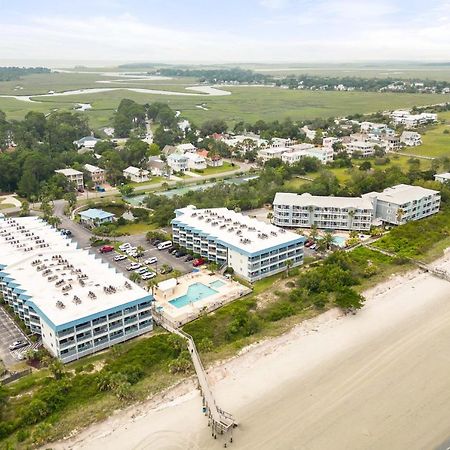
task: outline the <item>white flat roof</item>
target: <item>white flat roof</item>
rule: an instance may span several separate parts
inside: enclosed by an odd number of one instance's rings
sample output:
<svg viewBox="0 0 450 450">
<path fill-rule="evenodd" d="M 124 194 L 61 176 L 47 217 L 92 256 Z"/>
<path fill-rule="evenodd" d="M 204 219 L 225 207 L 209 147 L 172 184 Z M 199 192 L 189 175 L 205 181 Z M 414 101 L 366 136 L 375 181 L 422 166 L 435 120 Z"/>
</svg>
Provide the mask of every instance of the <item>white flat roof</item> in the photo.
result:
<svg viewBox="0 0 450 450">
<path fill-rule="evenodd" d="M 436 173 L 435 178 L 438 177 L 438 178 L 442 178 L 448 180 L 450 180 L 450 172 L 446 172 L 448 173 L 437 174 Z"/>
<path fill-rule="evenodd" d="M 68 169 L 63 169 L 55 170 L 56 173 L 59 173 L 64 175 L 65 176 L 83 175 L 83 173 L 74 169 L 70 168 L 66 168 Z"/>
<path fill-rule="evenodd" d="M 89 164 L 85 164 L 84 167 L 86 170 L 92 173 L 99 172 L 104 172 L 104 170 L 96 166 Z"/>
<path fill-rule="evenodd" d="M 400 205 L 411 201 L 418 200 L 422 199 L 424 197 L 439 194 L 439 191 L 428 189 L 418 186 L 416 186 L 401 184 L 391 187 L 387 188 L 380 193 L 376 192 L 369 193 L 362 196 L 365 197 L 375 197 L 379 200 L 389 202 Z"/>
<path fill-rule="evenodd" d="M 368 198 L 356 197 L 344 197 L 322 196 L 314 196 L 308 193 L 305 193 L 300 195 L 293 193 L 276 193 L 273 203 L 275 205 L 290 205 L 302 207 L 313 206 L 324 208 L 330 207 L 339 208 L 346 208 L 367 209 L 372 210 L 373 206 L 371 202 Z"/>
<path fill-rule="evenodd" d="M 76 248 L 77 244 L 64 236 L 37 217 L 0 220 L 0 263 L 7 266 L 2 270 L 20 286 L 31 299 L 30 299 L 55 326 L 60 325 L 110 309 L 147 296 L 148 292 L 130 281 L 123 275 L 115 270 L 86 250 Z M 105 293 L 104 287 L 114 286 L 116 293 Z M 83 287 L 78 277 L 85 275 Z M 66 291 L 62 289 L 69 284 L 72 288 Z M 96 299 L 89 297 L 89 291 L 95 295 Z M 38 271 L 37 267 L 45 265 L 44 269 Z M 62 302 L 64 307 L 57 306 L 57 302 Z M 40 264 L 32 264 L 35 260 L 40 260 Z M 17 224 L 24 229 L 17 229 Z M 74 297 L 81 301 L 74 302 Z M 38 247 L 42 244 L 49 246 Z M 58 254 L 62 258 L 55 258 Z M 51 271 L 44 275 L 44 271 Z M 60 285 L 56 286 L 57 281 Z"/>
<path fill-rule="evenodd" d="M 302 237 L 294 233 L 282 229 L 273 225 L 264 223 L 248 216 L 233 211 L 226 208 L 198 209 L 194 206 L 190 205 L 188 207 L 176 210 L 177 215 L 173 222 L 174 223 L 187 226 L 192 229 L 196 229 L 217 239 L 227 245 L 243 249 L 246 253 L 253 253 L 301 239 Z"/>
<path fill-rule="evenodd" d="M 140 176 L 144 176 L 149 174 L 149 171 L 147 170 L 138 168 L 133 166 L 130 166 L 124 170 L 124 173 L 129 173 L 133 175 Z"/>
</svg>

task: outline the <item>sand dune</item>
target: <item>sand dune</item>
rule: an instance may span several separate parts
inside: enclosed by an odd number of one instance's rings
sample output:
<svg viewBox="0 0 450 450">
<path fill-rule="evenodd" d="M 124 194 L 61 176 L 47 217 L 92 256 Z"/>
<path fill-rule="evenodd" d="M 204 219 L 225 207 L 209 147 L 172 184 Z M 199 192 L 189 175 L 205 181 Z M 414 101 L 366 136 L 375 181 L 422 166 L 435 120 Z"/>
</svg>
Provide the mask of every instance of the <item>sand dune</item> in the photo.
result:
<svg viewBox="0 0 450 450">
<path fill-rule="evenodd" d="M 218 404 L 235 415 L 241 424 L 234 434 L 234 443 L 228 448 L 243 449 L 409 449 L 427 449 L 435 447 L 450 437 L 450 425 L 447 421 L 450 398 L 450 283 L 416 271 L 388 281 L 367 292 L 368 303 L 356 316 L 343 316 L 334 310 L 302 324 L 283 336 L 257 344 L 246 350 L 238 357 L 212 370 L 210 376 Z M 167 393 L 165 399 L 132 408 L 86 430 L 73 439 L 53 445 L 54 449 L 70 448 L 85 449 L 222 449 L 224 442 L 211 440 L 202 412 L 200 399 L 191 382 Z M 450 270 L 450 257 L 438 263 Z"/>
</svg>

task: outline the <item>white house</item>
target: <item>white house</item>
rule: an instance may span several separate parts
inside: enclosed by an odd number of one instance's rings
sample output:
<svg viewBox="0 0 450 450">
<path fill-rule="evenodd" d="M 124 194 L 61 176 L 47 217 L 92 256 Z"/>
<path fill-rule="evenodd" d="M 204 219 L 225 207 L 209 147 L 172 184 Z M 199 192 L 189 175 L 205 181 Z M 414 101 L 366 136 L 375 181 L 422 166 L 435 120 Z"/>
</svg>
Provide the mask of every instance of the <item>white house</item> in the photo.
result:
<svg viewBox="0 0 450 450">
<path fill-rule="evenodd" d="M 348 154 L 355 155 L 355 152 L 356 153 L 364 157 L 369 157 L 373 155 L 375 151 L 374 148 L 376 144 L 371 142 L 355 141 L 354 141 L 347 144 L 346 145 L 346 150 Z"/>
<path fill-rule="evenodd" d="M 325 147 L 332 147 L 334 143 L 342 142 L 342 140 L 336 137 L 331 137 L 331 136 L 329 137 L 324 137 L 322 141 L 322 145 Z"/>
<path fill-rule="evenodd" d="M 408 146 L 418 146 L 422 144 L 421 136 L 419 133 L 410 131 L 403 131 L 403 132 L 400 137 L 400 142 L 403 143 Z"/>
<path fill-rule="evenodd" d="M 184 143 L 176 146 L 178 153 L 184 154 L 187 153 L 195 153 L 197 149 L 193 144 L 189 143 Z"/>
<path fill-rule="evenodd" d="M 450 185 L 450 172 L 446 172 L 448 173 L 437 174 L 434 176 L 435 180 L 441 183 L 449 183 Z"/>
<path fill-rule="evenodd" d="M 204 157 L 196 153 L 185 153 L 185 155 L 184 156 L 188 159 L 187 163 L 188 169 L 197 170 L 201 170 L 206 169 L 207 166 L 206 161 Z"/>
<path fill-rule="evenodd" d="M 175 172 L 184 172 L 188 170 L 188 158 L 184 155 L 178 154 L 174 153 L 176 154 L 170 154 L 167 158 L 167 163 L 171 169 Z"/>
<path fill-rule="evenodd" d="M 276 158 L 280 158 L 281 160 L 282 155 L 288 152 L 292 152 L 294 150 L 284 147 L 271 147 L 267 148 L 261 149 L 258 152 L 258 158 L 259 158 L 264 162 L 268 161 L 268 160 Z"/>
<path fill-rule="evenodd" d="M 123 172 L 123 176 L 133 182 L 139 183 L 149 181 L 149 171 L 144 169 L 139 168 L 132 166 L 127 167 Z"/>
<path fill-rule="evenodd" d="M 307 125 L 306 125 L 300 129 L 303 131 L 308 139 L 312 140 L 314 139 L 316 135 L 316 131 L 314 130 L 309 129 Z"/>
<path fill-rule="evenodd" d="M 75 185 L 77 190 L 83 190 L 84 188 L 84 182 L 83 173 L 79 171 L 75 170 L 71 168 L 66 168 L 68 169 L 63 169 L 55 170 L 56 173 L 61 174 L 64 176 L 71 182 Z"/>
<path fill-rule="evenodd" d="M 272 143 L 271 146 L 275 148 L 284 147 L 290 147 L 293 143 L 293 141 L 289 138 L 283 138 L 275 137 L 271 139 Z"/>
<path fill-rule="evenodd" d="M 297 162 L 301 159 L 305 157 L 310 157 L 317 158 L 323 164 L 327 164 L 333 160 L 334 151 L 332 147 L 315 147 L 310 144 L 300 144 L 298 145 L 294 145 L 290 148 L 294 149 L 293 151 L 288 153 L 284 153 L 281 157 L 282 161 L 289 164 L 292 164 Z M 306 146 L 302 150 L 301 146 Z"/>
</svg>

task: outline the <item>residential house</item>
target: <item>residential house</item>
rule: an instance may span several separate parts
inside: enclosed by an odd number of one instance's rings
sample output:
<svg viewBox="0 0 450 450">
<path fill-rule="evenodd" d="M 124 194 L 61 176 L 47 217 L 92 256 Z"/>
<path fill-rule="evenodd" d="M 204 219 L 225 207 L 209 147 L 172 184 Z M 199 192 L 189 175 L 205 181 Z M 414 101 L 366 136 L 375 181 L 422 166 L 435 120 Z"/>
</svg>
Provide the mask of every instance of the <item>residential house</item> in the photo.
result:
<svg viewBox="0 0 450 450">
<path fill-rule="evenodd" d="M 206 161 L 204 157 L 196 153 L 192 153 L 188 152 L 183 155 L 188 159 L 187 163 L 188 169 L 197 170 L 201 170 L 206 169 L 207 166 Z"/>
<path fill-rule="evenodd" d="M 407 146 L 417 146 L 422 144 L 421 136 L 419 133 L 410 131 L 403 131 L 400 138 L 400 142 L 405 144 Z"/>
<path fill-rule="evenodd" d="M 316 135 L 316 131 L 314 130 L 309 129 L 307 125 L 306 125 L 300 129 L 303 131 L 308 139 L 312 140 L 310 141 L 314 140 L 314 139 Z"/>
<path fill-rule="evenodd" d="M 177 150 L 177 152 L 182 154 L 191 153 L 195 153 L 197 149 L 193 144 L 189 143 L 184 143 L 176 146 Z"/>
<path fill-rule="evenodd" d="M 171 154 L 167 157 L 167 163 L 171 169 L 175 172 L 184 172 L 188 170 L 188 158 L 184 155 L 182 155 L 175 153 Z"/>
<path fill-rule="evenodd" d="M 87 136 L 75 141 L 73 141 L 73 144 L 77 146 L 78 149 L 85 148 L 93 149 L 95 146 L 97 142 L 101 141 L 101 139 L 96 138 L 93 136 Z"/>
<path fill-rule="evenodd" d="M 290 147 L 293 143 L 293 141 L 289 138 L 283 138 L 275 137 L 271 139 L 272 144 L 270 145 L 274 148 L 286 147 Z"/>
<path fill-rule="evenodd" d="M 281 156 L 282 161 L 289 164 L 292 164 L 297 162 L 301 159 L 305 157 L 313 157 L 318 159 L 322 164 L 326 164 L 332 161 L 334 155 L 334 151 L 332 147 L 316 147 L 311 144 L 297 144 L 291 146 L 292 151 L 285 153 Z"/>
<path fill-rule="evenodd" d="M 335 137 L 324 137 L 322 143 L 323 147 L 333 147 L 333 144 L 340 142 L 342 142 L 343 141 L 339 138 Z"/>
<path fill-rule="evenodd" d="M 93 208 L 79 213 L 80 223 L 90 228 L 93 228 L 97 226 L 106 224 L 111 223 L 115 220 L 115 215 L 111 213 L 98 209 Z"/>
<path fill-rule="evenodd" d="M 93 183 L 96 185 L 101 185 L 105 183 L 106 181 L 105 174 L 105 170 L 93 165 L 89 164 L 84 164 L 84 168 L 89 174 Z"/>
<path fill-rule="evenodd" d="M 80 191 L 84 190 L 84 182 L 83 173 L 79 171 L 75 170 L 71 168 L 66 168 L 68 169 L 63 169 L 55 170 L 55 172 L 64 176 L 72 183 L 74 184 L 76 189 Z"/>
<path fill-rule="evenodd" d="M 223 165 L 223 160 L 221 156 L 216 154 L 212 155 L 207 150 L 203 149 L 201 150 L 197 150 L 197 154 L 205 158 L 206 162 L 207 165 L 213 167 L 219 167 Z"/>
<path fill-rule="evenodd" d="M 153 176 L 159 176 L 157 177 L 166 176 L 170 176 L 172 172 L 171 168 L 167 163 L 157 156 L 153 156 L 149 158 L 147 163 L 147 167 Z"/>
<path fill-rule="evenodd" d="M 123 176 L 133 182 L 139 183 L 149 181 L 149 171 L 144 169 L 139 168 L 132 166 L 127 167 L 123 172 Z"/>
<path fill-rule="evenodd" d="M 162 154 L 166 156 L 167 157 L 172 154 L 174 154 L 178 152 L 177 148 L 175 146 L 169 145 L 165 145 L 163 149 L 162 150 Z"/>
<path fill-rule="evenodd" d="M 271 159 L 277 158 L 281 158 L 283 154 L 288 152 L 292 152 L 293 150 L 288 148 L 282 147 L 271 147 L 267 148 L 261 149 L 258 152 L 258 158 L 265 162 Z"/>
<path fill-rule="evenodd" d="M 377 144 L 370 142 L 358 141 L 354 141 L 347 144 L 346 145 L 346 151 L 353 156 L 359 155 L 363 157 L 369 157 L 373 155 L 375 151 L 374 147 Z"/>
</svg>

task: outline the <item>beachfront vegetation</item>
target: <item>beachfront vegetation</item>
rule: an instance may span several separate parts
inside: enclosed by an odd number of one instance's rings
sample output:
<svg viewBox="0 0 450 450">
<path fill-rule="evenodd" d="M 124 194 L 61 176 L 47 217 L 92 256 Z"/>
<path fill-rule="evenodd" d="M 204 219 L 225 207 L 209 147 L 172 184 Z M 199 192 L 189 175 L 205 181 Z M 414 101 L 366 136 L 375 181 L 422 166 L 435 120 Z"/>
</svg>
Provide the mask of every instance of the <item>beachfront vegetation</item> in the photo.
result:
<svg viewBox="0 0 450 450">
<path fill-rule="evenodd" d="M 20 80 L 24 76 L 35 74 L 41 74 L 50 73 L 50 69 L 42 67 L 28 67 L 30 68 L 22 67 L 13 67 L 7 66 L 9 67 L 0 67 L 0 82 L 9 81 L 13 81 Z"/>
<path fill-rule="evenodd" d="M 65 366 L 51 360 L 46 368 L 0 390 L 0 442 L 3 448 L 27 448 L 32 444 L 42 444 L 50 438 L 62 437 L 76 425 L 87 424 L 106 416 L 113 410 L 132 400 L 144 399 L 150 393 L 173 382 L 176 378 L 171 373 L 185 374 L 191 367 L 184 343 L 176 336 L 165 334 L 159 334 L 148 338 L 143 338 L 115 346 L 103 354 L 99 354 Z"/>
</svg>

